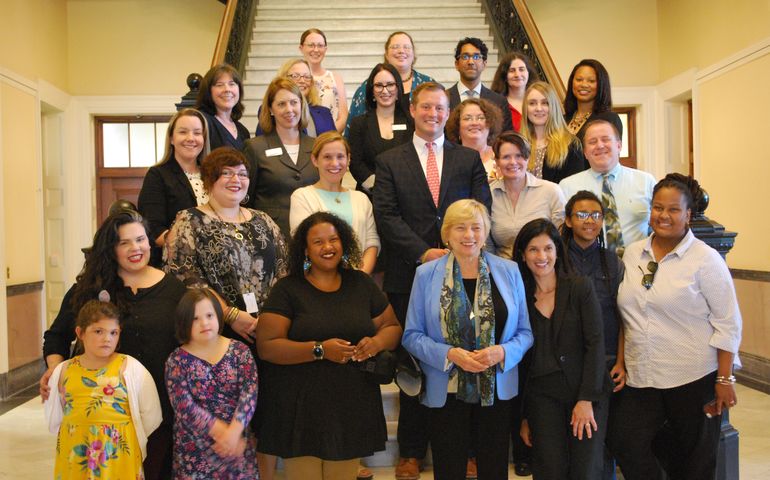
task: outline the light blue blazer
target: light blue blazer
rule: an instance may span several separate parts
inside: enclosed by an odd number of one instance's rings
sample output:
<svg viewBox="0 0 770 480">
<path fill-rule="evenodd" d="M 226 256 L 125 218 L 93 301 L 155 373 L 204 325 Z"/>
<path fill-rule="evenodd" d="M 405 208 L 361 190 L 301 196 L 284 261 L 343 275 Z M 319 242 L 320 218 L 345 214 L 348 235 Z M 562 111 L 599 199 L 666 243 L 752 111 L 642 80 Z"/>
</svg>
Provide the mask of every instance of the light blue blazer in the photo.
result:
<svg viewBox="0 0 770 480">
<path fill-rule="evenodd" d="M 445 405 L 450 371 L 454 366 L 445 371 L 447 354 L 451 346 L 447 344 L 441 332 L 439 302 L 447 260 L 446 256 L 417 268 L 411 293 L 402 344 L 418 360 L 427 380 L 420 401 L 428 407 L 439 408 Z M 509 400 L 518 394 L 518 365 L 525 353 L 534 342 L 529 320 L 523 282 L 516 263 L 488 253 L 482 253 L 489 266 L 491 275 L 508 309 L 508 315 L 501 339 L 496 340 L 505 350 L 504 364 L 496 366 L 496 399 Z"/>
</svg>

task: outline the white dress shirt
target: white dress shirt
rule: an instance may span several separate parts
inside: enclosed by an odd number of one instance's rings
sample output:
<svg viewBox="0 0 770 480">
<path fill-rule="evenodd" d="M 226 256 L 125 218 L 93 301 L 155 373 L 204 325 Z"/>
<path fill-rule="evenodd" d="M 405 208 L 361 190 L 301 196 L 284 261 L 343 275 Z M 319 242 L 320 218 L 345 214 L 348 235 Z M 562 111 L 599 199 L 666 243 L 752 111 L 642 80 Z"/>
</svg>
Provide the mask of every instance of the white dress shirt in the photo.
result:
<svg viewBox="0 0 770 480">
<path fill-rule="evenodd" d="M 634 242 L 647 238 L 649 234 L 649 222 L 652 194 L 655 183 L 654 177 L 648 173 L 643 171 L 626 167 L 618 163 L 609 173 L 610 179 L 610 186 L 617 205 L 617 212 L 622 231 L 624 245 L 627 246 Z M 563 179 L 559 184 L 567 201 L 576 193 L 581 190 L 591 191 L 601 199 L 603 179 L 603 174 L 592 169 L 589 169 Z"/>
<path fill-rule="evenodd" d="M 428 150 L 426 144 L 429 143 L 421 138 L 416 133 L 413 137 L 413 144 L 417 152 L 422 170 L 427 180 L 427 168 Z M 434 144 L 434 150 L 440 180 L 443 169 L 443 149 L 445 136 L 443 135 L 432 141 Z"/>
<path fill-rule="evenodd" d="M 461 101 L 465 100 L 469 98 L 481 98 L 481 89 L 482 83 L 480 82 L 472 89 L 468 89 L 462 82 L 458 82 L 457 85 L 458 89 L 458 93 L 460 97 Z M 475 92 L 475 96 L 473 97 L 468 96 L 468 92 L 471 90 Z"/>
<path fill-rule="evenodd" d="M 633 387 L 673 388 L 695 381 L 718 369 L 717 348 L 736 354 L 735 364 L 739 365 L 737 355 L 740 342 L 742 321 L 731 276 L 726 264 L 718 252 L 688 232 L 677 247 L 657 262 L 658 266 L 650 290 L 642 286 L 643 275 L 649 273 L 648 263 L 655 260 L 651 245 L 653 236 L 628 246 L 623 257 L 625 272 L 617 297 L 625 331 L 625 363 L 628 374 L 626 383 Z"/>
</svg>

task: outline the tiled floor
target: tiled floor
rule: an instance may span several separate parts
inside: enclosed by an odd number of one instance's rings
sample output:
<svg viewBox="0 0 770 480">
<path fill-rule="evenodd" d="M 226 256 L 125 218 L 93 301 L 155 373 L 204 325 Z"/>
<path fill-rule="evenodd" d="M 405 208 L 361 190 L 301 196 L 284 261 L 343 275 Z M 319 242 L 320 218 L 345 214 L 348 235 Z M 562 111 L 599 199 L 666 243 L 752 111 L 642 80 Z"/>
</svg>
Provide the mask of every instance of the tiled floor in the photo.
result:
<svg viewBox="0 0 770 480">
<path fill-rule="evenodd" d="M 37 480 L 51 477 L 53 466 L 53 454 L 55 446 L 55 436 L 47 431 L 39 398 L 34 398 L 0 415 L 0 480 Z M 740 432 L 740 480 L 770 480 L 770 414 L 770 395 L 765 394 L 742 386 L 738 386 L 739 405 L 731 412 L 732 425 Z M 392 479 L 392 469 L 374 469 L 376 479 Z M 433 476 L 429 471 L 423 473 L 422 480 L 432 480 Z M 509 478 L 519 478 L 510 473 Z"/>
</svg>

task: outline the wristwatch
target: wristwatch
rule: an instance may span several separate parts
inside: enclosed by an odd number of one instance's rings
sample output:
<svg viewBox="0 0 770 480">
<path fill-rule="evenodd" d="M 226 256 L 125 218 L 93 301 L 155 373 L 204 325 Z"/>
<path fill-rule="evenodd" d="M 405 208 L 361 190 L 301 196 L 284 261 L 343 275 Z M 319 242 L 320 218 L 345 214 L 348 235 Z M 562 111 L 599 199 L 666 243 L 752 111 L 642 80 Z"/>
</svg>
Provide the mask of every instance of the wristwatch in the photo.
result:
<svg viewBox="0 0 770 480">
<path fill-rule="evenodd" d="M 324 350 L 321 342 L 315 342 L 312 352 L 315 360 L 323 360 L 324 356 Z"/>
</svg>

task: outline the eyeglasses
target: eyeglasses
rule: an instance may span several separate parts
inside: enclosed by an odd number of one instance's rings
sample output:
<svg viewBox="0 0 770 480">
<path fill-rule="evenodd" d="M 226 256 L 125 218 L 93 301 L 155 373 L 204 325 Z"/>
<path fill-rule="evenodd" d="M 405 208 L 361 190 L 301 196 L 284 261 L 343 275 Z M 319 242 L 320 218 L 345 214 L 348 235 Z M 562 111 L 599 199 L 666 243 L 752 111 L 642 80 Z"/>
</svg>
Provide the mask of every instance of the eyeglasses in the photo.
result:
<svg viewBox="0 0 770 480">
<path fill-rule="evenodd" d="M 658 269 L 658 263 L 653 261 L 649 261 L 647 265 L 647 269 L 650 273 L 645 274 L 640 265 L 638 267 L 643 274 L 642 278 L 641 283 L 644 288 L 648 290 L 652 287 L 657 269 Z"/>
<path fill-rule="evenodd" d="M 219 176 L 228 180 L 231 179 L 237 175 L 240 180 L 248 180 L 249 176 L 248 172 L 244 170 L 237 171 L 229 170 L 222 170 Z"/>
<path fill-rule="evenodd" d="M 394 82 L 389 82 L 384 84 L 380 83 L 375 83 L 373 84 L 373 88 L 375 92 L 382 92 L 383 90 L 387 90 L 391 91 L 396 89 L 396 83 Z"/>
<path fill-rule="evenodd" d="M 314 80 L 313 79 L 312 75 L 304 75 L 293 73 L 289 74 L 287 74 L 287 77 L 296 82 L 300 80 L 310 81 Z"/>
<path fill-rule="evenodd" d="M 327 48 L 327 45 L 318 43 L 307 43 L 302 45 L 306 47 L 305 48 L 322 50 Z"/>
<path fill-rule="evenodd" d="M 398 50 L 400 49 L 406 51 L 410 51 L 413 49 L 412 45 L 406 44 L 392 44 L 388 46 L 388 49 L 392 51 Z"/>
<path fill-rule="evenodd" d="M 475 61 L 478 61 L 483 59 L 484 58 L 480 54 L 476 53 L 471 55 L 466 53 L 462 54 L 456 59 L 460 60 L 467 61 L 471 59 Z"/>
<path fill-rule="evenodd" d="M 465 115 L 461 117 L 461 120 L 465 122 L 469 122 L 473 121 L 484 122 L 486 121 L 486 117 L 484 115 L 480 114 L 475 116 L 471 115 Z"/>
<path fill-rule="evenodd" d="M 580 220 L 583 221 L 587 220 L 589 217 L 595 221 L 600 221 L 603 217 L 603 213 L 599 211 L 588 212 L 586 211 L 577 211 L 572 214 Z"/>
</svg>

